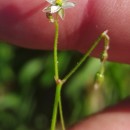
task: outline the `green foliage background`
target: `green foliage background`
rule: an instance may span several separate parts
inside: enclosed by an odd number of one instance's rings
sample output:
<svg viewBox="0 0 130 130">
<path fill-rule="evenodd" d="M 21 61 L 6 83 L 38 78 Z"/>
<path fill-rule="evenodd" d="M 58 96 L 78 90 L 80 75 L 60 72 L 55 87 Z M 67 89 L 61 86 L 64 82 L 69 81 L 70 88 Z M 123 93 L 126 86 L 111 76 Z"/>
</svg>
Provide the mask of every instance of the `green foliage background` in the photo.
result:
<svg viewBox="0 0 130 130">
<path fill-rule="evenodd" d="M 53 63 L 53 57 L 52 52 L 46 51 L 32 50 L 15 47 L 1 42 L 0 45 L 0 130 L 48 130 L 51 121 L 51 117 L 53 105 L 55 88 L 54 78 Z M 94 77 L 100 66 L 100 61 L 97 59 L 89 58 L 82 66 L 77 72 L 65 85 L 62 90 L 63 108 L 65 120 L 68 126 L 78 121 L 83 118 L 101 110 L 108 106 L 112 105 L 130 95 L 130 88 L 129 86 L 130 82 L 129 78 L 130 74 L 130 66 L 128 65 L 109 62 L 106 64 L 105 83 L 100 87 L 95 89 L 93 86 L 94 81 Z M 76 52 L 59 52 L 59 65 L 61 77 L 65 75 L 78 61 L 82 56 L 82 55 Z"/>
</svg>

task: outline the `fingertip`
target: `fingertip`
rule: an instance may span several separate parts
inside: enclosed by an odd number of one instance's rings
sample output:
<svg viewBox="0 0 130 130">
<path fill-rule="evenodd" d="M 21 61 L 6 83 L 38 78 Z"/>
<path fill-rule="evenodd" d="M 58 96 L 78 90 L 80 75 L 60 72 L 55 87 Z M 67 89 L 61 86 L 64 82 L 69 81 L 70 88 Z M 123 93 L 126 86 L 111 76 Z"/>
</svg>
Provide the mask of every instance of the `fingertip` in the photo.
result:
<svg viewBox="0 0 130 130">
<path fill-rule="evenodd" d="M 112 107 L 110 107 L 105 110 L 104 111 L 87 118 L 87 119 L 82 121 L 76 125 L 69 129 L 70 130 L 96 130 L 94 129 L 99 130 L 114 130 L 112 129 L 119 130 L 128 130 L 130 127 L 130 122 L 129 124 L 130 116 L 130 98 L 127 99 L 116 105 Z"/>
<path fill-rule="evenodd" d="M 92 44 L 103 31 L 108 30 L 109 30 L 110 41 L 109 60 L 119 62 L 126 63 L 130 63 L 130 57 L 129 53 L 130 49 L 130 10 L 129 5 L 130 7 L 130 1 L 128 0 L 117 1 L 117 0 L 92 0 L 88 0 L 86 11 L 87 13 L 88 14 L 84 13 L 84 18 L 82 24 L 85 25 L 80 27 L 85 29 L 82 29 L 81 34 L 83 34 L 81 38 L 81 44 L 77 45 L 77 50 L 79 49 L 80 51 L 84 53 L 86 52 L 88 48 L 90 48 Z M 97 48 L 96 46 L 96 50 L 94 53 L 94 57 L 95 55 L 97 56 L 102 51 L 103 45 L 104 44 L 99 44 Z"/>
</svg>

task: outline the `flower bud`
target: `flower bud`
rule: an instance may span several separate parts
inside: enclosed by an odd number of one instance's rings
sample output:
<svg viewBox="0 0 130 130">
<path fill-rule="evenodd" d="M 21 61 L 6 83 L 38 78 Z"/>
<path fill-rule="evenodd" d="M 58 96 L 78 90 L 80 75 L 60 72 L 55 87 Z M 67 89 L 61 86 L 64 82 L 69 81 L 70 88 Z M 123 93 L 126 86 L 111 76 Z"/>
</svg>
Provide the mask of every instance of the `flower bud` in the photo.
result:
<svg viewBox="0 0 130 130">
<path fill-rule="evenodd" d="M 46 16 L 49 20 L 50 22 L 54 23 L 54 19 L 52 15 L 52 14 L 47 12 L 46 15 Z"/>
</svg>

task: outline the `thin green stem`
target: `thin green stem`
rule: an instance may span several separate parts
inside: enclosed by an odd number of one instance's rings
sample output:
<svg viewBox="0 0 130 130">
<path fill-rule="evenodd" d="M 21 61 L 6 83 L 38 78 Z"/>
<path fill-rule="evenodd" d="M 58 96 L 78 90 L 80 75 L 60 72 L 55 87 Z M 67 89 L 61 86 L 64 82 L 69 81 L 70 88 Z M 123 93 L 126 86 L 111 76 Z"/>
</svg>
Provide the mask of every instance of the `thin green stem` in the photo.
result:
<svg viewBox="0 0 130 130">
<path fill-rule="evenodd" d="M 65 130 L 65 125 L 63 115 L 62 103 L 61 96 L 59 98 L 59 106 L 60 118 L 61 122 L 62 130 Z"/>
<path fill-rule="evenodd" d="M 55 130 L 57 118 L 58 107 L 60 96 L 62 85 L 62 83 L 59 83 L 58 85 L 57 83 L 55 97 L 54 104 L 52 117 L 51 128 L 50 130 Z"/>
<path fill-rule="evenodd" d="M 109 38 L 107 35 L 107 31 L 106 31 L 102 33 L 92 45 L 92 46 L 83 57 L 79 62 L 70 72 L 66 77 L 65 75 L 65 78 L 63 80 L 65 83 L 73 74 L 81 65 L 91 53 L 95 48 L 101 40 L 103 38 L 104 38 L 106 42 L 107 38 Z M 105 41 L 105 45 L 106 47 L 106 43 Z M 108 39 L 108 41 L 109 41 L 109 40 Z"/>
<path fill-rule="evenodd" d="M 54 45 L 54 63 L 55 77 L 56 82 L 59 78 L 58 65 L 58 56 L 57 51 L 58 41 L 59 27 L 58 22 L 56 19 L 54 23 L 55 25 L 55 32 Z"/>
<path fill-rule="evenodd" d="M 58 108 L 58 104 L 59 106 L 60 117 L 61 119 L 62 129 L 65 130 L 63 115 L 62 109 L 61 98 L 61 94 L 60 96 L 61 92 L 61 89 L 63 84 L 61 80 L 60 82 L 59 76 L 58 61 L 58 48 L 57 50 L 58 46 L 58 41 L 59 27 L 57 17 L 54 23 L 55 25 L 55 31 L 54 46 L 54 63 L 55 77 L 56 85 L 57 83 L 55 98 L 53 112 L 52 116 L 51 129 L 51 130 L 55 130 L 57 118 Z"/>
</svg>

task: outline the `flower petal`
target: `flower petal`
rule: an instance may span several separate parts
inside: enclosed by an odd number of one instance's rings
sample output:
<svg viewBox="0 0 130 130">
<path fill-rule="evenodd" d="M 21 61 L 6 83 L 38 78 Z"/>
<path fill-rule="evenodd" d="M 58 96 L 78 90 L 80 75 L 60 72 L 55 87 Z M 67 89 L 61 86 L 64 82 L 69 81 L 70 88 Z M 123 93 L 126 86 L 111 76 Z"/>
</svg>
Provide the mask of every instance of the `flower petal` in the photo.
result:
<svg viewBox="0 0 130 130">
<path fill-rule="evenodd" d="M 62 7 L 55 5 L 57 6 L 53 5 L 51 6 L 46 7 L 41 11 L 48 13 L 52 13 L 50 14 L 58 12 L 61 8 Z"/>
<path fill-rule="evenodd" d="M 71 2 L 63 2 L 62 7 L 64 9 L 71 8 L 75 6 L 75 3 Z"/>
<path fill-rule="evenodd" d="M 45 12 L 49 12 L 50 14 L 51 10 L 51 6 L 47 6 L 49 7 L 46 7 L 41 11 Z"/>
<path fill-rule="evenodd" d="M 61 8 L 61 7 L 56 5 L 52 5 L 51 8 L 51 12 L 49 13 L 54 13 L 58 12 Z"/>
<path fill-rule="evenodd" d="M 55 0 L 46 0 L 47 2 L 51 4 L 55 4 Z"/>
</svg>

